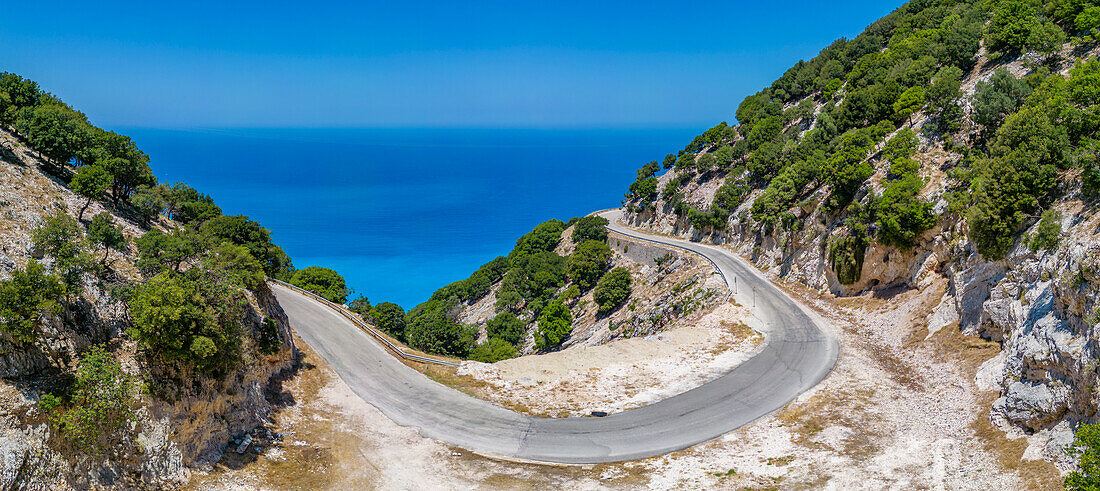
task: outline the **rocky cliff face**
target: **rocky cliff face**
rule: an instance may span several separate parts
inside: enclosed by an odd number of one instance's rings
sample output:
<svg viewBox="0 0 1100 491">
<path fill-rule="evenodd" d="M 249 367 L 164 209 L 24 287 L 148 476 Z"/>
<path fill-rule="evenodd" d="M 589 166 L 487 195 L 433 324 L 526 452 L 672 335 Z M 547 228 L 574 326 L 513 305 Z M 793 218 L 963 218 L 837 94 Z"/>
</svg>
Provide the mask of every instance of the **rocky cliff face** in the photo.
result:
<svg viewBox="0 0 1100 491">
<path fill-rule="evenodd" d="M 1038 226 L 1035 219 L 1003 260 L 991 260 L 982 256 L 968 238 L 966 218 L 948 211 L 947 193 L 953 183 L 947 172 L 961 162 L 964 156 L 920 132 L 927 119 L 918 113 L 906 127 L 912 127 L 921 138 L 915 160 L 920 163 L 920 175 L 926 183 L 918 197 L 931 205 L 938 222 L 919 237 L 914 247 L 904 250 L 869 241 L 853 277 L 842 283 L 830 247 L 847 234 L 846 213 L 826 210 L 827 185 L 817 189 L 787 211 L 792 221 L 773 228 L 751 220 L 751 203 L 764 192 L 753 188 L 738 208 L 730 212 L 725 231 L 694 228 L 662 191 L 653 208 L 638 207 L 629 201 L 626 219 L 631 226 L 729 246 L 772 275 L 839 296 L 851 296 L 898 288 L 919 289 L 944 276 L 949 280 L 948 291 L 927 320 L 930 332 L 949 325 L 1001 343 L 1004 352 L 983 369 L 1001 395 L 992 406 L 992 417 L 1002 428 L 1045 436 L 1042 452 L 1047 458 L 1062 458 L 1062 447 L 1071 440 L 1074 423 L 1097 421 L 1100 350 L 1096 342 L 1100 332 L 1100 259 L 1100 222 L 1094 201 L 1082 196 L 1079 176 L 1062 175 L 1060 198 L 1051 207 L 1061 213 L 1061 242 L 1055 250 L 1032 250 L 1027 242 Z M 714 174 L 682 181 L 683 202 L 700 209 L 708 209 L 718 188 L 731 176 Z M 881 193 L 889 165 L 875 149 L 868 158 L 876 173 L 857 190 L 854 201 L 863 204 Z M 978 80 L 988 80 L 994 69 L 981 52 L 977 68 L 963 80 L 962 89 L 971 95 Z M 1030 72 L 1025 59 L 1001 65 L 1017 76 Z M 658 190 L 680 175 L 675 167 L 659 178 Z M 1077 60 L 1067 55 L 1057 71 L 1067 73 Z M 698 152 L 697 159 L 714 150 L 714 146 Z"/>
<path fill-rule="evenodd" d="M 268 400 L 269 385 L 281 373 L 295 367 L 295 352 L 287 318 L 266 286 L 247 294 L 247 304 L 240 319 L 244 357 L 235 370 L 221 379 L 196 377 L 148 362 L 124 334 L 129 322 L 129 311 L 119 296 L 118 287 L 138 277 L 131 249 L 111 254 L 113 280 L 105 281 L 85 274 L 84 294 L 66 310 L 46 319 L 43 336 L 32 346 L 0 340 L 0 484 L 44 488 L 119 486 L 124 487 L 160 487 L 185 482 L 192 471 L 207 469 L 221 457 L 231 439 L 266 423 L 274 408 Z M 127 438 L 107 456 L 89 456 L 67 447 L 51 433 L 46 414 L 36 405 L 42 395 L 51 391 L 57 376 L 72 368 L 85 348 L 106 342 L 125 370 L 144 382 L 135 420 L 131 422 Z M 41 171 L 37 154 L 6 132 L 0 132 L 0 279 L 5 279 L 34 256 L 29 235 L 50 213 L 61 212 L 75 216 L 84 202 L 54 178 Z M 281 341 L 272 354 L 262 354 L 253 341 L 269 319 L 273 321 Z M 145 231 L 137 222 L 117 213 L 114 218 L 131 240 Z M 171 396 L 159 393 L 148 383 L 150 379 L 164 380 L 166 374 L 176 379 Z M 109 210 L 93 202 L 87 213 L 92 215 Z"/>
</svg>

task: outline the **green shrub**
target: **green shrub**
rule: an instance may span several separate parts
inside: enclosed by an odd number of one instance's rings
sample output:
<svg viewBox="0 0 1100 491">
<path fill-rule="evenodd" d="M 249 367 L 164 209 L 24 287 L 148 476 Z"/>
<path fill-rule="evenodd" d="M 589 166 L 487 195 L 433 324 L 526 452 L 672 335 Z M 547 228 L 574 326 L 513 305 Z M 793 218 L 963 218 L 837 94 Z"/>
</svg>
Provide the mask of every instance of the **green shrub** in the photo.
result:
<svg viewBox="0 0 1100 491">
<path fill-rule="evenodd" d="M 80 209 L 78 216 L 78 220 L 82 220 L 83 214 L 90 205 L 91 201 L 98 201 L 104 199 L 110 189 L 112 181 L 112 177 L 102 166 L 94 165 L 80 167 L 70 182 L 70 188 L 80 196 L 85 198 L 85 202 Z"/>
<path fill-rule="evenodd" d="M 916 151 L 917 139 L 913 130 L 906 128 L 898 131 L 896 135 L 887 142 L 883 151 L 883 156 L 891 161 L 888 184 L 877 204 L 878 241 L 883 244 L 895 246 L 902 249 L 907 249 L 913 246 L 917 237 L 930 228 L 935 225 L 935 217 L 931 214 L 932 204 L 920 200 L 918 195 L 926 182 L 919 176 L 920 164 L 909 157 Z"/>
<path fill-rule="evenodd" d="M 559 301 L 554 301 L 544 308 L 537 321 L 538 328 L 535 339 L 537 349 L 542 350 L 550 349 L 559 346 L 571 333 L 573 319 L 570 310 Z"/>
<path fill-rule="evenodd" d="M 487 263 L 481 266 L 477 271 L 481 273 L 493 283 L 499 282 L 506 273 L 509 267 L 509 262 L 506 257 L 498 256 L 498 257 Z"/>
<path fill-rule="evenodd" d="M 515 247 L 509 255 L 509 260 L 532 254 L 542 252 L 553 251 L 560 240 L 560 237 L 565 227 L 564 222 L 555 219 L 544 222 L 538 225 L 530 232 L 518 239 Z"/>
<path fill-rule="evenodd" d="M 126 435 L 130 422 L 134 420 L 133 401 L 135 378 L 123 371 L 120 363 L 106 350 L 96 346 L 84 353 L 77 368 L 69 405 L 63 405 L 61 399 L 51 395 L 43 396 L 38 406 L 50 415 L 51 425 L 62 438 L 74 444 L 76 448 L 87 454 L 95 455 L 119 448 L 119 443 Z"/>
<path fill-rule="evenodd" d="M 480 362 L 487 363 L 491 363 L 515 357 L 517 353 L 516 348 L 511 344 L 504 340 L 497 338 L 490 338 L 487 342 L 476 346 L 470 352 L 469 359 Z"/>
<path fill-rule="evenodd" d="M 166 204 L 166 214 L 174 220 L 182 224 L 200 224 L 205 221 L 222 215 L 221 210 L 214 203 L 213 198 L 208 195 L 200 193 L 193 188 L 185 184 L 177 182 L 169 186 L 159 186 L 160 192 L 165 196 Z"/>
<path fill-rule="evenodd" d="M 695 228 L 701 231 L 710 231 L 712 232 L 725 230 L 729 216 L 728 211 L 713 204 L 706 212 L 692 207 L 687 207 L 687 219 Z"/>
<path fill-rule="evenodd" d="M 644 204 L 655 201 L 658 195 L 657 185 L 659 181 L 654 177 L 650 177 L 633 182 L 629 187 L 628 192 L 626 197 L 633 200 L 637 200 Z"/>
<path fill-rule="evenodd" d="M 266 355 L 270 355 L 278 352 L 282 344 L 282 339 L 275 319 L 269 317 L 264 319 L 260 326 L 257 342 L 261 353 Z"/>
<path fill-rule="evenodd" d="M 486 330 L 489 338 L 498 338 L 516 346 L 521 343 L 526 332 L 526 325 L 514 314 L 510 312 L 501 312 L 486 323 Z"/>
<path fill-rule="evenodd" d="M 405 330 L 406 332 L 405 311 L 401 306 L 390 302 L 382 302 L 375 306 L 370 313 L 370 320 L 379 328 L 391 336 L 402 342 L 406 341 Z"/>
<path fill-rule="evenodd" d="M 911 125 L 912 121 L 911 116 L 922 109 L 925 103 L 925 94 L 924 87 L 911 87 L 903 92 L 893 104 L 894 113 L 894 120 L 899 123 L 907 120 Z"/>
<path fill-rule="evenodd" d="M 125 237 L 121 229 L 115 225 L 112 216 L 108 213 L 104 212 L 97 215 L 93 218 L 87 229 L 87 236 L 89 241 L 93 244 L 104 248 L 104 255 L 101 261 L 106 264 L 111 249 L 119 249 L 125 246 L 127 242 Z"/>
<path fill-rule="evenodd" d="M 994 131 L 999 127 L 1006 117 L 1016 111 L 1023 103 L 1031 93 L 1032 89 L 1024 80 L 1018 79 L 1004 68 L 998 68 L 988 81 L 979 81 L 975 86 L 975 91 L 972 97 L 973 112 L 972 119 L 990 132 Z"/>
<path fill-rule="evenodd" d="M 234 285 L 254 291 L 259 290 L 266 282 L 266 277 L 262 266 L 256 259 L 252 257 L 247 248 L 228 243 L 222 243 L 211 251 L 204 259 L 203 267 L 207 270 L 215 270 L 221 272 L 232 281 Z"/>
<path fill-rule="evenodd" d="M 506 290 L 502 288 L 497 294 L 497 300 L 495 304 L 495 307 L 498 312 L 507 311 L 517 311 L 524 302 L 523 296 L 517 291 L 513 289 Z"/>
<path fill-rule="evenodd" d="M 742 181 L 730 175 L 716 193 L 713 203 L 714 207 L 724 210 L 727 214 L 735 210 L 741 205 L 745 198 L 751 191 L 751 187 Z"/>
<path fill-rule="evenodd" d="M 680 155 L 675 165 L 676 168 L 681 176 L 691 175 L 695 170 L 695 154 L 691 152 L 685 152 Z"/>
<path fill-rule="evenodd" d="M 1064 31 L 1046 18 L 1041 3 L 1022 0 L 1012 0 L 995 3 L 992 18 L 987 27 L 985 39 L 990 52 L 1018 52 L 1027 49 L 1048 53 L 1055 51 L 1064 41 L 1065 37 Z"/>
<path fill-rule="evenodd" d="M 607 229 L 605 228 L 609 223 L 607 219 L 599 216 L 586 216 L 576 220 L 572 234 L 570 239 L 576 244 L 580 244 L 585 241 L 592 240 L 604 242 L 607 238 Z"/>
<path fill-rule="evenodd" d="M 55 164 L 66 164 L 71 161 L 89 145 L 91 126 L 84 114 L 74 110 L 63 103 L 56 103 L 24 108 L 18 112 L 14 125 L 17 132 L 25 137 L 32 148 L 36 149 Z"/>
<path fill-rule="evenodd" d="M 846 285 L 854 284 L 860 279 L 867 243 L 865 236 L 860 231 L 853 231 L 835 241 L 831 246 L 829 252 L 829 262 L 840 283 Z"/>
<path fill-rule="evenodd" d="M 826 182 L 832 186 L 831 205 L 836 209 L 842 208 L 849 203 L 859 188 L 873 173 L 873 167 L 866 159 L 869 153 L 880 139 L 891 130 L 889 123 L 847 132 L 841 136 L 836 151 L 826 162 L 824 176 Z"/>
<path fill-rule="evenodd" d="M 347 303 L 350 310 L 360 315 L 365 320 L 369 320 L 372 308 L 370 300 L 365 295 L 361 295 Z"/>
<path fill-rule="evenodd" d="M 426 352 L 465 358 L 474 346 L 475 336 L 475 331 L 471 328 L 460 323 L 455 319 L 453 314 L 456 303 L 452 300 L 429 300 L 410 310 L 406 315 L 406 322 L 405 333 L 409 346 Z"/>
<path fill-rule="evenodd" d="M 878 238 L 879 242 L 906 250 L 913 246 L 917 237 L 925 231 L 935 225 L 935 218 L 931 212 L 932 204 L 920 200 L 917 196 L 925 181 L 913 173 L 888 185 L 878 204 L 877 222 L 879 227 Z"/>
<path fill-rule="evenodd" d="M 567 288 L 559 295 L 559 299 L 567 303 L 571 302 L 580 296 L 581 294 L 580 288 L 574 283 Z"/>
<path fill-rule="evenodd" d="M 76 220 L 64 213 L 57 213 L 46 217 L 42 225 L 33 231 L 31 235 L 34 254 L 53 258 L 52 270 L 62 281 L 66 288 L 66 294 L 71 295 L 78 294 L 83 287 L 82 274 L 93 269 L 94 261 L 87 253 L 79 225 Z"/>
<path fill-rule="evenodd" d="M 1062 218 L 1061 214 L 1057 210 L 1049 209 L 1043 212 L 1036 231 L 1031 237 L 1029 243 L 1030 248 L 1034 251 L 1038 251 L 1043 250 L 1052 251 L 1057 248 L 1060 241 L 1062 229 L 1061 224 Z"/>
<path fill-rule="evenodd" d="M 173 214 L 173 219 L 184 225 L 199 224 L 222 215 L 222 210 L 215 204 L 211 201 L 202 200 L 204 201 L 189 201 L 181 203 Z"/>
<path fill-rule="evenodd" d="M 673 154 L 667 154 L 662 162 L 662 167 L 666 170 L 670 169 L 675 166 L 676 160 L 676 156 Z"/>
<path fill-rule="evenodd" d="M 1043 111 L 1025 109 L 1008 118 L 998 133 L 997 148 L 992 159 L 981 161 L 971 185 L 975 200 L 967 215 L 971 236 L 982 255 L 996 260 L 1004 256 L 1012 245 L 1025 219 L 1039 207 L 1048 202 L 1054 190 L 1059 166 L 1063 165 L 1057 155 L 1050 153 L 1048 149 L 1067 144 L 1064 129 L 1055 128 Z"/>
<path fill-rule="evenodd" d="M 88 163 L 103 166 L 112 177 L 112 201 L 117 205 L 128 202 L 134 190 L 141 186 L 155 186 L 157 182 L 148 164 L 149 158 L 130 138 L 113 132 L 91 127 L 91 145 L 80 159 Z"/>
<path fill-rule="evenodd" d="M 232 286 L 232 280 L 219 271 L 196 268 L 182 274 L 165 271 L 155 276 L 146 283 L 135 288 L 128 302 L 131 312 L 132 326 L 127 332 L 141 347 L 156 359 L 177 362 L 193 366 L 209 374 L 220 375 L 239 361 L 241 341 L 239 331 L 242 319 L 244 299 L 240 291 Z"/>
<path fill-rule="evenodd" d="M 569 276 L 581 291 L 586 291 L 594 286 L 600 278 L 610 267 L 612 254 L 610 249 L 605 242 L 594 240 L 588 240 L 579 244 L 574 252 L 569 258 Z"/>
<path fill-rule="evenodd" d="M 191 229 L 186 228 L 174 230 L 166 234 L 155 228 L 134 241 L 139 253 L 135 264 L 145 276 L 150 277 L 164 271 L 180 272 L 183 265 L 193 262 L 208 250 L 207 241 L 205 237 Z"/>
<path fill-rule="evenodd" d="M 61 280 L 55 276 L 45 274 L 44 269 L 38 262 L 31 260 L 24 269 L 13 271 L 10 279 L 0 281 L 0 331 L 18 341 L 25 342 L 33 342 L 39 334 L 41 318 L 46 313 L 58 314 L 62 308 L 57 300 L 62 296 L 65 290 Z"/>
<path fill-rule="evenodd" d="M 1066 489 L 1077 491 L 1088 491 L 1100 489 L 1100 425 L 1094 424 L 1082 424 L 1076 429 L 1073 443 L 1065 448 L 1066 454 L 1077 461 L 1075 470 L 1065 476 L 1064 485 Z"/>
<path fill-rule="evenodd" d="M 462 299 L 468 302 L 472 302 L 482 298 L 489 293 L 491 287 L 491 283 L 488 277 L 480 271 L 476 271 L 471 276 L 464 281 L 463 286 Z"/>
<path fill-rule="evenodd" d="M 130 199 L 131 203 L 141 216 L 145 223 L 147 223 L 157 217 L 163 211 L 166 206 L 166 202 L 162 194 L 155 189 L 145 185 L 141 185 L 135 189 Z"/>
<path fill-rule="evenodd" d="M 630 296 L 632 279 L 629 270 L 622 267 L 618 267 L 613 269 L 603 276 L 597 284 L 594 294 L 594 300 L 599 307 L 599 313 L 607 313 L 615 310 Z"/>
<path fill-rule="evenodd" d="M 504 301 L 498 305 L 514 306 L 537 299 L 548 300 L 565 282 L 567 274 L 567 260 L 553 252 L 537 252 L 511 259 L 511 266 L 501 285 L 498 295 L 498 301 Z"/>
<path fill-rule="evenodd" d="M 292 269 L 291 260 L 280 247 L 272 243 L 269 231 L 257 222 L 242 215 L 220 216 L 208 219 L 201 225 L 200 230 L 204 236 L 208 237 L 212 243 L 228 242 L 235 245 L 246 247 L 251 255 L 261 264 L 266 275 L 273 277 L 278 277 Z"/>
<path fill-rule="evenodd" d="M 328 300 L 342 305 L 347 299 L 348 291 L 343 277 L 333 269 L 319 266 L 311 266 L 294 272 L 289 283 L 312 292 Z"/>
</svg>

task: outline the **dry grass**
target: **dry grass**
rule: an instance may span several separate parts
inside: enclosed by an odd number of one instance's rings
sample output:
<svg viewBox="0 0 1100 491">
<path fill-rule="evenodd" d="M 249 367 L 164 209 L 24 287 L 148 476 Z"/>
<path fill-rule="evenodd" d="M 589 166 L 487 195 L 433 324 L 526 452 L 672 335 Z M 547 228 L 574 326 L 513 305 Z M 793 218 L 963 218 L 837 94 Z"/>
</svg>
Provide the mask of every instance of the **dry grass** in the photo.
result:
<svg viewBox="0 0 1100 491">
<path fill-rule="evenodd" d="M 184 489 L 221 489 L 227 486 L 227 481 L 247 486 L 272 489 L 368 489 L 376 487 L 377 469 L 365 468 L 356 464 L 370 461 L 362 458 L 359 439 L 332 424 L 342 416 L 333 408 L 322 403 L 314 403 L 322 399 L 320 392 L 333 381 L 329 372 L 315 366 L 324 363 L 299 337 L 294 340 L 303 353 L 302 364 L 293 379 L 285 383 L 281 410 L 274 415 L 274 430 L 287 435 L 287 439 L 273 447 L 281 455 L 277 458 L 252 453 L 238 454 L 229 449 L 210 474 L 194 476 Z"/>
<path fill-rule="evenodd" d="M 795 443 L 810 448 L 818 449 L 824 446 L 813 439 L 820 431 L 830 426 L 843 426 L 853 432 L 844 440 L 844 448 L 839 450 L 842 455 L 860 458 L 874 454 L 878 449 L 876 442 L 881 441 L 887 432 L 878 427 L 878 420 L 867 411 L 867 407 L 873 405 L 875 393 L 872 389 L 863 388 L 816 394 L 804 403 L 790 404 L 774 416 L 793 433 Z"/>
<path fill-rule="evenodd" d="M 746 340 L 752 340 L 752 345 L 744 348 L 749 350 L 754 349 L 764 342 L 764 336 L 741 322 L 720 321 L 720 326 L 731 335 L 728 339 L 714 344 L 708 351 L 708 355 L 717 355 L 732 350 L 739 349 L 743 349 L 742 343 Z"/>
<path fill-rule="evenodd" d="M 422 372 L 430 379 L 443 385 L 453 388 L 473 397 L 497 403 L 508 409 L 524 414 L 541 417 L 567 417 L 569 412 L 561 413 L 548 413 L 536 411 L 525 405 L 512 401 L 498 402 L 491 397 L 491 393 L 495 390 L 494 386 L 473 376 L 458 374 L 456 368 L 447 366 L 419 364 L 419 366 L 415 366 L 410 363 L 410 365 Z"/>
<path fill-rule="evenodd" d="M 569 484 L 575 485 L 579 482 L 587 480 L 598 481 L 602 484 L 618 488 L 644 488 L 649 482 L 650 471 L 644 464 L 648 459 L 628 462 L 588 465 L 551 465 L 517 462 L 486 457 L 463 449 L 452 447 L 456 470 L 460 469 L 486 475 L 478 481 L 485 487 L 491 489 L 512 489 L 525 490 L 560 489 Z"/>
<path fill-rule="evenodd" d="M 959 328 L 958 323 L 953 323 L 944 327 L 931 336 L 924 344 L 930 347 L 937 361 L 952 361 L 957 366 L 963 369 L 965 374 L 972 378 L 977 372 L 981 365 L 998 354 L 1002 348 L 998 343 L 986 340 L 978 336 L 965 335 Z"/>
<path fill-rule="evenodd" d="M 990 421 L 990 407 L 997 394 L 990 392 L 983 395 L 979 402 L 982 411 L 973 422 L 972 427 L 978 437 L 982 440 L 986 450 L 996 457 L 997 461 L 1004 469 L 1016 472 L 1028 485 L 1029 489 L 1061 489 L 1063 481 L 1061 475 L 1052 463 L 1044 460 L 1023 460 L 1023 455 L 1028 446 L 1028 442 L 1026 438 L 1011 439 Z"/>
</svg>

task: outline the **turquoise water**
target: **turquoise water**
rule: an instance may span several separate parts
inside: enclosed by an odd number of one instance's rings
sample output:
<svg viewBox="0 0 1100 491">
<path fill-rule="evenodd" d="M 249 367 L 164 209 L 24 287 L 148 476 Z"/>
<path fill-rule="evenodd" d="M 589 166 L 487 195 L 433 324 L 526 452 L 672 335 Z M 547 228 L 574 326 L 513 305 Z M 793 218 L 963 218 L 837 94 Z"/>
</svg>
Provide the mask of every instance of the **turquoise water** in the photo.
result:
<svg viewBox="0 0 1100 491">
<path fill-rule="evenodd" d="M 681 148 L 702 130 L 694 128 L 670 129 L 579 130 L 361 129 L 290 129 L 181 131 L 157 129 L 124 129 L 151 157 L 154 171 L 161 182 L 183 181 L 212 196 L 227 214 L 246 214 L 265 225 L 299 268 L 311 265 L 329 266 L 341 272 L 355 292 L 367 295 L 373 302 L 392 301 L 409 308 L 426 299 L 438 287 L 466 276 L 482 263 L 509 252 L 517 238 L 538 223 L 551 218 L 568 219 L 597 209 L 617 207 L 638 166 Z"/>
</svg>

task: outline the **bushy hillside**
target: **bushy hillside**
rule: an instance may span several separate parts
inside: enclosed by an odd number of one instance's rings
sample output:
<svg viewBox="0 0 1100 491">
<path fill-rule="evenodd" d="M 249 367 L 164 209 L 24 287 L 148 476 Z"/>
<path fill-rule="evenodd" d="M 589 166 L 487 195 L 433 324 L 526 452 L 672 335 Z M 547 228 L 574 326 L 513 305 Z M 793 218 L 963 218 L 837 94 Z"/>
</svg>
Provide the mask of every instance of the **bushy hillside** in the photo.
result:
<svg viewBox="0 0 1100 491">
<path fill-rule="evenodd" d="M 607 220 L 598 216 L 577 217 L 565 222 L 549 219 L 518 239 L 509 255 L 493 259 L 465 278 L 438 289 L 429 299 L 406 313 L 396 304 L 384 303 L 372 307 L 364 297 L 352 302 L 352 308 L 396 338 L 419 350 L 485 362 L 494 362 L 524 354 L 553 351 L 568 346 L 602 343 L 614 338 L 650 334 L 702 313 L 724 300 L 724 285 L 719 278 L 710 282 L 714 269 L 700 257 L 622 237 L 610 237 L 605 227 Z"/>
<path fill-rule="evenodd" d="M 127 137 L 92 126 L 85 117 L 33 83 L 12 74 L 0 74 L 0 377 L 0 482 L 13 488 L 160 487 L 186 481 L 190 468 L 205 469 L 220 459 L 229 441 L 264 424 L 274 409 L 267 397 L 270 382 L 296 364 L 288 321 L 265 282 L 268 276 L 288 276 L 292 269 L 289 258 L 271 242 L 268 230 L 244 216 L 224 216 L 212 199 L 183 184 L 157 184 L 144 153 Z"/>
<path fill-rule="evenodd" d="M 834 291 L 854 292 L 839 285 L 859 285 L 865 249 L 872 242 L 907 252 L 937 223 L 965 221 L 968 235 L 984 258 L 1001 259 L 1052 201 L 1069 190 L 1058 182 L 1060 176 L 1077 173 L 1086 193 L 1093 193 L 1096 97 L 1093 93 L 1100 64 L 1079 58 L 1092 50 L 1092 16 L 1100 11 L 1084 2 L 942 2 L 910 2 L 874 24 L 853 40 L 838 40 L 809 62 L 799 62 L 765 90 L 746 98 L 735 111 L 739 126 L 722 123 L 700 135 L 676 155 L 665 156 L 663 168 L 674 171 L 656 178 L 662 166 L 655 161 L 643 166 L 628 193 L 627 207 L 644 222 L 658 215 L 673 215 L 698 235 L 722 237 L 731 232 L 781 240 L 790 251 L 798 248 L 813 214 L 822 217 L 830 238 L 827 245 Z"/>
<path fill-rule="evenodd" d="M 1094 338 L 1100 325 L 1092 275 L 1097 236 L 1097 195 L 1100 185 L 1096 143 L 1100 126 L 1100 62 L 1096 61 L 1100 6 L 1093 1 L 912 1 L 872 25 L 854 40 L 838 39 L 810 61 L 800 61 L 769 87 L 745 99 L 736 110 L 737 125 L 719 124 L 697 137 L 681 151 L 641 167 L 623 202 L 634 225 L 731 245 L 770 273 L 842 296 L 920 287 L 946 276 L 950 288 L 928 320 L 930 332 L 948 324 L 1002 343 L 1004 355 L 988 362 L 1001 396 L 992 406 L 992 419 L 1002 426 L 1040 434 L 1038 453 L 1057 460 L 1080 422 L 1093 422 L 1097 410 Z"/>
</svg>

